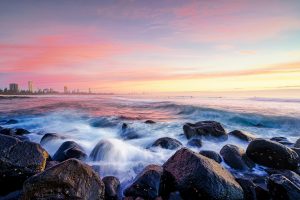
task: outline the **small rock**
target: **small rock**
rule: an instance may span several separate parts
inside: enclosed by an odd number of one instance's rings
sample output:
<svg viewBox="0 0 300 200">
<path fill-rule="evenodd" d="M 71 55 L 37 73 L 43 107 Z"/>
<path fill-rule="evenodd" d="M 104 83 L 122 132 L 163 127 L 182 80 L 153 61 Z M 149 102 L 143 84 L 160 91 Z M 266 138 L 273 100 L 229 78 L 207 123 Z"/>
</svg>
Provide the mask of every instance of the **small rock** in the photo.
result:
<svg viewBox="0 0 300 200">
<path fill-rule="evenodd" d="M 153 200 L 159 196 L 161 188 L 161 181 L 163 172 L 163 168 L 161 166 L 153 165 L 149 165 L 137 176 L 132 184 L 124 191 L 124 195 L 128 197 L 132 197 L 134 198 L 141 197 L 145 199 Z"/>
<path fill-rule="evenodd" d="M 152 120 L 147 120 L 143 123 L 150 124 L 155 124 L 156 122 Z"/>
<path fill-rule="evenodd" d="M 196 147 L 200 148 L 202 146 L 202 142 L 200 138 L 192 138 L 192 139 L 188 141 L 187 145 L 189 146 Z"/>
<path fill-rule="evenodd" d="M 279 143 L 270 140 L 262 139 L 255 139 L 254 141 L 250 142 L 250 143 L 247 148 L 246 153 L 248 157 L 256 163 L 262 165 L 273 168 L 278 169 L 290 169 L 292 170 L 297 168 L 298 164 L 299 158 L 296 152 L 289 148 Z"/>
<path fill-rule="evenodd" d="M 182 144 L 182 143 L 177 140 L 173 138 L 167 137 L 162 137 L 164 138 L 160 138 L 155 141 L 152 145 L 152 147 L 160 147 L 165 149 L 169 149 L 173 150 L 178 148 L 183 145 Z"/>
<path fill-rule="evenodd" d="M 82 200 L 97 199 L 104 200 L 105 187 L 98 174 L 93 171 L 91 167 L 84 163 L 76 159 L 70 159 L 48 169 L 43 172 L 31 177 L 24 183 L 23 190 L 24 193 L 23 200 L 40 199 L 84 199 Z"/>
<path fill-rule="evenodd" d="M 235 169 L 242 170 L 248 170 L 254 167 L 255 165 L 248 157 L 245 153 L 244 149 L 241 148 L 237 146 L 229 144 L 227 144 L 221 149 L 220 153 L 226 163 L 227 164 L 231 167 Z"/>
<path fill-rule="evenodd" d="M 183 127 L 184 133 L 186 135 L 187 139 L 189 139 L 196 136 L 209 136 L 218 137 L 227 138 L 227 135 L 224 129 L 220 123 L 213 121 L 201 121 L 194 124 L 190 123 L 186 123 Z"/>
<path fill-rule="evenodd" d="M 75 158 L 81 160 L 85 160 L 87 156 L 84 151 L 82 147 L 77 144 L 76 142 L 72 141 L 67 141 L 62 144 L 53 156 L 53 160 L 61 162 L 71 158 Z"/>
<path fill-rule="evenodd" d="M 238 130 L 235 130 L 229 133 L 228 134 L 238 138 L 241 140 L 249 142 L 255 139 L 256 137 L 253 135 L 252 134 L 243 132 Z"/>
<path fill-rule="evenodd" d="M 199 152 L 200 154 L 206 157 L 214 160 L 218 163 L 221 163 L 222 161 L 222 159 L 220 155 L 216 152 L 208 150 L 203 150 Z"/>
</svg>

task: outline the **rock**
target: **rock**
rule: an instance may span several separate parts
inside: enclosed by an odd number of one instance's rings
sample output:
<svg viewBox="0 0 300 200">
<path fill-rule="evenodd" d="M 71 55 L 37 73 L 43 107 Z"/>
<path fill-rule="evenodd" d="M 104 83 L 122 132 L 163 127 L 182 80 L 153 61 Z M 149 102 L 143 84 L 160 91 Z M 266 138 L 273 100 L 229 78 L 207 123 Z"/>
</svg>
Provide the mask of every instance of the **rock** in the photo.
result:
<svg viewBox="0 0 300 200">
<path fill-rule="evenodd" d="M 268 183 L 268 188 L 270 192 L 271 196 L 273 200 L 293 200 L 300 199 L 300 185 L 296 184 L 283 175 L 279 174 L 274 174 L 270 176 Z"/>
<path fill-rule="evenodd" d="M 65 139 L 65 137 L 63 136 L 61 136 L 55 133 L 47 133 L 44 135 L 43 136 L 40 141 L 40 144 L 44 145 L 45 144 L 52 140 L 61 139 Z"/>
<path fill-rule="evenodd" d="M 241 187 L 235 180 L 233 176 L 223 167 L 219 164 L 213 160 L 192 151 L 186 148 L 182 148 L 175 153 L 163 166 L 165 176 L 174 183 L 175 189 L 179 191 L 184 199 L 196 200 L 197 199 L 221 199 L 226 200 L 243 199 L 243 191 Z"/>
<path fill-rule="evenodd" d="M 270 199 L 269 191 L 265 190 L 254 183 L 250 180 L 246 179 L 238 178 L 236 180 L 240 185 L 243 189 L 244 193 L 244 200 L 266 200 Z"/>
<path fill-rule="evenodd" d="M 273 174 L 279 174 L 284 176 L 299 187 L 300 189 L 300 176 L 296 173 L 290 170 L 281 170 L 267 169 L 268 174 L 272 175 Z"/>
<path fill-rule="evenodd" d="M 201 121 L 194 124 L 190 123 L 186 123 L 183 127 L 184 133 L 186 135 L 187 139 L 189 139 L 196 136 L 205 136 L 222 137 L 227 138 L 227 135 L 224 129 L 220 123 L 213 121 Z"/>
<path fill-rule="evenodd" d="M 16 129 L 15 130 L 15 134 L 18 135 L 22 135 L 29 134 L 31 133 L 27 130 L 22 128 L 18 128 Z"/>
<path fill-rule="evenodd" d="M 10 124 L 14 124 L 18 123 L 18 121 L 14 119 L 11 119 L 9 120 L 5 123 L 9 125 Z"/>
<path fill-rule="evenodd" d="M 270 140 L 262 139 L 255 139 L 254 141 L 250 142 L 250 143 L 247 148 L 246 153 L 248 157 L 256 163 L 262 165 L 273 168 L 278 169 L 290 169 L 292 170 L 297 168 L 298 164 L 299 158 L 296 152 L 289 148 L 279 143 Z"/>
<path fill-rule="evenodd" d="M 0 135 L 0 178 L 0 195 L 6 194 L 16 190 L 21 189 L 23 183 L 26 179 L 35 174 L 41 172 L 45 169 L 46 161 L 49 156 L 47 152 L 38 144 L 31 142 L 23 142 L 15 138 L 10 136 Z"/>
<path fill-rule="evenodd" d="M 300 148 L 300 138 L 295 142 L 294 147 L 296 148 Z"/>
<path fill-rule="evenodd" d="M 113 127 L 118 125 L 118 122 L 116 121 L 111 120 L 105 117 L 99 117 L 101 118 L 93 119 L 90 121 L 90 125 L 93 127 Z"/>
<path fill-rule="evenodd" d="M 286 145 L 290 145 L 294 144 L 287 139 L 288 138 L 282 137 L 273 137 L 269 140 L 274 141 L 275 141 L 281 144 Z"/>
<path fill-rule="evenodd" d="M 105 191 L 104 187 L 105 187 L 98 174 L 93 171 L 91 167 L 76 159 L 69 159 L 38 174 L 34 176 L 25 181 L 23 188 L 24 195 L 23 198 L 25 200 L 38 199 L 83 199 L 81 200 L 98 199 L 103 200 Z"/>
<path fill-rule="evenodd" d="M 47 169 L 52 167 L 60 163 L 61 162 L 55 161 L 47 161 L 45 169 Z"/>
<path fill-rule="evenodd" d="M 53 156 L 53 160 L 61 162 L 71 158 L 75 158 L 81 160 L 85 160 L 87 156 L 84 151 L 82 147 L 77 144 L 76 142 L 72 141 L 67 141 L 62 144 Z"/>
<path fill-rule="evenodd" d="M 136 177 L 134 181 L 129 187 L 125 189 L 124 194 L 127 197 L 131 197 L 135 198 L 140 197 L 146 199 L 153 200 L 158 197 L 159 197 L 161 189 L 161 181 L 163 172 L 163 168 L 161 166 L 155 165 L 149 165 Z"/>
<path fill-rule="evenodd" d="M 290 148 L 297 153 L 299 158 L 300 158 L 300 148 L 292 148 L 294 147 Z"/>
<path fill-rule="evenodd" d="M 155 124 L 156 122 L 152 120 L 147 120 L 143 123 L 150 124 Z"/>
<path fill-rule="evenodd" d="M 177 140 L 173 138 L 167 137 L 162 137 L 164 138 L 160 138 L 155 141 L 152 145 L 152 147 L 160 147 L 165 149 L 169 149 L 173 150 L 178 148 L 183 145 L 182 144 L 182 143 Z"/>
<path fill-rule="evenodd" d="M 177 191 L 178 192 L 174 192 L 170 193 L 168 200 L 183 200 L 179 192 Z"/>
<path fill-rule="evenodd" d="M 222 159 L 220 155 L 216 152 L 208 150 L 203 150 L 199 152 L 200 154 L 206 157 L 214 160 L 218 163 L 221 163 L 222 161 Z"/>
<path fill-rule="evenodd" d="M 256 137 L 253 135 L 252 134 L 243 132 L 238 130 L 233 130 L 235 131 L 232 131 L 229 133 L 228 134 L 238 138 L 241 140 L 249 142 L 255 139 Z"/>
<path fill-rule="evenodd" d="M 21 135 L 14 135 L 12 136 L 22 141 L 30 141 L 30 140 L 27 136 Z"/>
<path fill-rule="evenodd" d="M 97 144 L 93 149 L 89 156 L 92 161 L 100 161 L 105 159 L 107 155 L 107 152 L 111 151 L 114 147 L 112 143 L 108 140 L 100 140 Z"/>
<path fill-rule="evenodd" d="M 107 176 L 102 179 L 102 180 L 105 186 L 105 200 L 116 200 L 121 199 L 120 183 L 119 179 L 113 176 Z"/>
<path fill-rule="evenodd" d="M 123 123 L 122 125 L 121 132 L 121 137 L 125 139 L 126 140 L 136 139 L 140 137 L 134 129 L 130 127 L 129 126 L 127 123 Z"/>
<path fill-rule="evenodd" d="M 248 157 L 245 153 L 244 149 L 241 148 L 237 146 L 229 144 L 227 144 L 221 149 L 220 153 L 222 156 L 226 164 L 235 169 L 242 170 L 248 170 L 254 167 L 255 165 Z"/>
<path fill-rule="evenodd" d="M 4 128 L 0 129 L 0 134 L 5 135 L 13 136 L 14 134 L 14 130 L 9 128 Z"/>
<path fill-rule="evenodd" d="M 200 148 L 202 146 L 202 142 L 200 138 L 193 138 L 189 140 L 187 144 L 189 146 L 196 147 Z"/>
</svg>

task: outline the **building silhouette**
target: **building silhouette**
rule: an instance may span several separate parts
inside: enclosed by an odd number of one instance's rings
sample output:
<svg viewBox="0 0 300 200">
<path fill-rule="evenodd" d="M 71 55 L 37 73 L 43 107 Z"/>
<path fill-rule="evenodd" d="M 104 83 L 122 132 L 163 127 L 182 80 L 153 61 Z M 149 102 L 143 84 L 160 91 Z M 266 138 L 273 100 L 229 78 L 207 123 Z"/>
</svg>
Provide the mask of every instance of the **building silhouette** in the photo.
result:
<svg viewBox="0 0 300 200">
<path fill-rule="evenodd" d="M 64 86 L 64 93 L 68 93 L 68 89 L 67 86 Z"/>
<path fill-rule="evenodd" d="M 19 91 L 18 84 L 14 83 L 10 83 L 9 86 L 9 88 L 10 92 L 17 93 Z"/>
<path fill-rule="evenodd" d="M 28 91 L 29 93 L 33 93 L 33 85 L 32 81 L 28 81 Z"/>
</svg>

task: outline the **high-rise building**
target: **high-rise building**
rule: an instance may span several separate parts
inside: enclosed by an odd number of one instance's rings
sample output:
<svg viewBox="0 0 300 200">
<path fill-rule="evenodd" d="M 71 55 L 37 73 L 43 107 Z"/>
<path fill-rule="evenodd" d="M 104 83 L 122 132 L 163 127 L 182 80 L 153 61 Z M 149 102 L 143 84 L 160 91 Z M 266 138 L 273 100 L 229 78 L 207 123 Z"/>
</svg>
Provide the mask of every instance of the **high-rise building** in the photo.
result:
<svg viewBox="0 0 300 200">
<path fill-rule="evenodd" d="M 33 93 L 33 85 L 32 81 L 28 81 L 28 92 Z"/>
<path fill-rule="evenodd" d="M 68 93 L 68 89 L 67 86 L 64 86 L 64 93 Z"/>
<path fill-rule="evenodd" d="M 91 88 L 89 88 L 89 92 L 91 95 L 92 91 L 91 93 Z"/>
<path fill-rule="evenodd" d="M 9 87 L 10 92 L 18 92 L 19 91 L 18 86 L 19 85 L 15 83 L 11 83 L 10 82 Z"/>
</svg>

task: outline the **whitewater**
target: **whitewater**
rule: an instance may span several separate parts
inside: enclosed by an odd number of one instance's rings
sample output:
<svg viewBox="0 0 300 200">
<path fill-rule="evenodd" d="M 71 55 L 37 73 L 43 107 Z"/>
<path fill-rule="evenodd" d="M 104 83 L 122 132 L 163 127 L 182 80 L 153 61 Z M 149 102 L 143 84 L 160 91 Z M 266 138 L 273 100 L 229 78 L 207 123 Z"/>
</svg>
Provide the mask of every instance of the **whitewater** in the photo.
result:
<svg viewBox="0 0 300 200">
<path fill-rule="evenodd" d="M 85 162 L 94 167 L 101 177 L 112 175 L 119 178 L 123 188 L 130 184 L 136 175 L 148 164 L 162 164 L 177 150 L 170 150 L 151 146 L 155 140 L 162 137 L 169 137 L 177 139 L 186 147 L 188 141 L 184 135 L 182 127 L 186 122 L 195 122 L 205 120 L 212 120 L 220 122 L 228 133 L 233 130 L 239 130 L 251 133 L 258 137 L 269 138 L 277 136 L 287 137 L 292 143 L 300 137 L 300 99 L 266 98 L 244 98 L 185 96 L 109 95 L 56 95 L 49 96 L 33 96 L 29 98 L 0 98 L 0 125 L 9 128 L 24 128 L 30 131 L 29 137 L 31 141 L 39 143 L 43 135 L 47 133 L 57 133 L 65 138 L 47 142 L 43 146 L 52 156 L 64 141 L 75 141 L 84 148 L 88 156 L 99 141 L 106 143 L 95 162 L 89 157 Z M 227 141 L 216 141 L 210 138 L 204 138 L 202 148 L 188 147 L 195 151 L 206 150 L 213 150 L 217 152 L 226 144 L 234 144 L 243 148 L 249 144 L 231 136 Z M 131 131 L 139 137 L 128 139 L 122 130 L 123 122 L 127 124 Z M 16 119 L 18 124 L 2 125 L 9 119 Z M 261 169 L 257 167 L 253 169 L 257 174 L 264 173 Z M 151 124 L 145 123 L 146 120 L 152 120 L 157 123 Z M 229 168 L 223 161 L 222 166 Z"/>
</svg>

